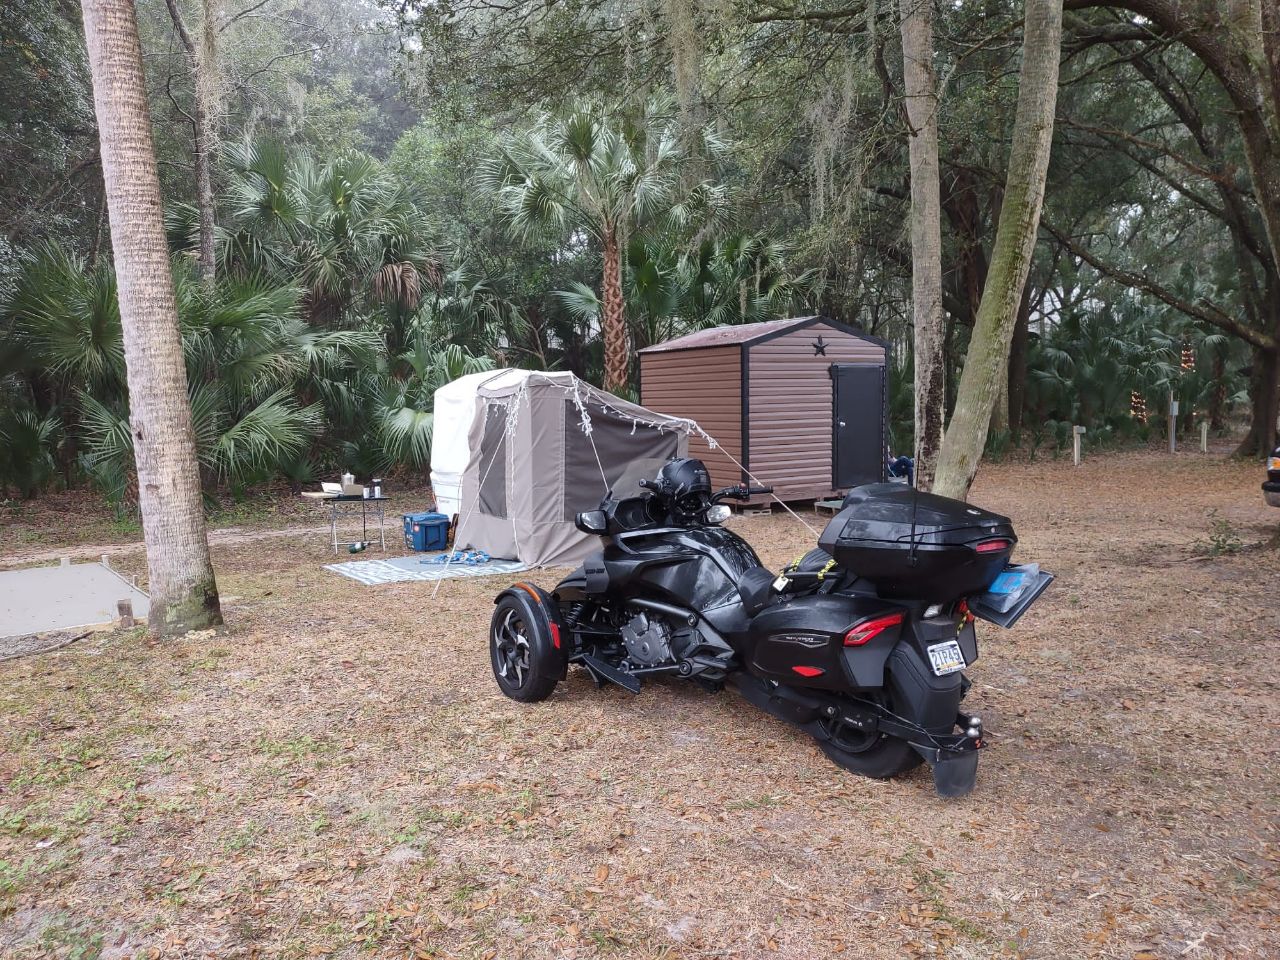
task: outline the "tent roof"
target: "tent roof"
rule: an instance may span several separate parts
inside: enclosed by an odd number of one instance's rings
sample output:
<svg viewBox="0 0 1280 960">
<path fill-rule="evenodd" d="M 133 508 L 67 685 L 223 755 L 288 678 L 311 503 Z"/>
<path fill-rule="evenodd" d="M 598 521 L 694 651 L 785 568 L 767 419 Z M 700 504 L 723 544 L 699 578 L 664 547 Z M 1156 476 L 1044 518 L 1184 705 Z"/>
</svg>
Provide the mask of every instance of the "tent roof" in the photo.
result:
<svg viewBox="0 0 1280 960">
<path fill-rule="evenodd" d="M 631 402 L 594 386 L 566 371 L 534 371 L 518 369 L 506 369 L 497 372 L 492 378 L 478 385 L 476 396 L 499 398 L 509 396 L 525 389 L 553 388 L 562 391 L 566 396 L 575 391 L 587 406 L 606 407 L 622 417 L 690 434 L 697 426 L 690 420 L 661 413 Z"/>
</svg>

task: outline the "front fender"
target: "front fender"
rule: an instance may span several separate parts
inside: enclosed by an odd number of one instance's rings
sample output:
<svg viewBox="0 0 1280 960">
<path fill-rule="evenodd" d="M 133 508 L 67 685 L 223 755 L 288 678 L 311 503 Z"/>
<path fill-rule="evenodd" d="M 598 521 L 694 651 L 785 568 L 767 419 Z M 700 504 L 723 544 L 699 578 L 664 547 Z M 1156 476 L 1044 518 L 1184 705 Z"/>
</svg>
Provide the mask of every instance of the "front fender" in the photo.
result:
<svg viewBox="0 0 1280 960">
<path fill-rule="evenodd" d="M 543 659 L 541 665 L 546 672 L 559 675 L 562 679 L 567 675 L 569 638 L 562 632 L 559 606 L 554 597 L 538 586 L 523 581 L 512 585 L 498 594 L 494 600 L 495 605 L 504 597 L 511 597 L 524 611 L 529 623 L 541 632 L 551 642 L 531 645 L 534 655 Z"/>
</svg>

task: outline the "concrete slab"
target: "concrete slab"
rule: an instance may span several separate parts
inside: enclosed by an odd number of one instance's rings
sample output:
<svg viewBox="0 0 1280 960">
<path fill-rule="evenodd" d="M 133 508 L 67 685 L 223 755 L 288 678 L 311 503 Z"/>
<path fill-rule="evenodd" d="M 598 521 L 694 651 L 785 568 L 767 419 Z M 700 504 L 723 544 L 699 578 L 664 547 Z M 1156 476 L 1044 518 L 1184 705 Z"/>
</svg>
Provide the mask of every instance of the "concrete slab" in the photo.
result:
<svg viewBox="0 0 1280 960">
<path fill-rule="evenodd" d="M 20 636 L 33 633 L 109 623 L 117 619 L 117 602 L 123 599 L 131 599 L 135 620 L 145 622 L 149 609 L 149 597 L 104 564 L 72 564 L 65 562 L 60 566 L 31 568 L 0 572 L 0 637 Z"/>
</svg>

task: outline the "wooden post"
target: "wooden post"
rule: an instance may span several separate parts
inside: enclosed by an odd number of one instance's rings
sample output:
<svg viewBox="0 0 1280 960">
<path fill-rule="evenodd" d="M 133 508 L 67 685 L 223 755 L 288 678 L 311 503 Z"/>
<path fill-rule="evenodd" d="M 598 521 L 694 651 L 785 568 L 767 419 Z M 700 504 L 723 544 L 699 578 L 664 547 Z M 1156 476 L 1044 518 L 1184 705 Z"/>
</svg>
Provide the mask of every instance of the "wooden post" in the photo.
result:
<svg viewBox="0 0 1280 960">
<path fill-rule="evenodd" d="M 1200 444 L 1202 453 L 1208 453 L 1208 433 L 1209 425 L 1207 421 L 1202 421 L 1200 426 L 1201 440 Z"/>
<path fill-rule="evenodd" d="M 1087 432 L 1087 427 L 1076 425 L 1072 427 L 1073 435 L 1073 461 L 1075 466 L 1080 466 L 1082 458 L 1082 445 L 1081 436 Z"/>
<path fill-rule="evenodd" d="M 135 624 L 131 599 L 123 599 L 118 601 L 117 606 L 120 624 L 121 628 L 132 628 Z"/>
</svg>

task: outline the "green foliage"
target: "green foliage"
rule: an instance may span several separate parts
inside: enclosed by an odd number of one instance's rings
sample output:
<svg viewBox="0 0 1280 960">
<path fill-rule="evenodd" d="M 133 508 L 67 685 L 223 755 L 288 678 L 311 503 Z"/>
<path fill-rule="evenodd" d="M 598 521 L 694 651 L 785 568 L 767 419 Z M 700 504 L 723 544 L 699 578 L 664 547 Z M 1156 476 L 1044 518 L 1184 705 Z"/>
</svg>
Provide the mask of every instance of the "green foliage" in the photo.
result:
<svg viewBox="0 0 1280 960">
<path fill-rule="evenodd" d="M 1211 509 L 1207 515 L 1211 527 L 1207 538 L 1193 541 L 1192 548 L 1197 555 L 1207 557 L 1217 557 L 1237 554 L 1245 548 L 1237 529 L 1227 518 L 1220 516 L 1216 509 Z"/>
<path fill-rule="evenodd" d="M 56 471 L 55 456 L 62 441 L 62 423 L 52 414 L 42 416 L 32 409 L 9 409 L 0 415 L 0 450 L 4 451 L 0 463 L 0 489 L 12 485 L 24 499 L 34 498 L 52 479 Z"/>
<path fill-rule="evenodd" d="M 1131 409 L 1133 396 L 1142 398 L 1152 418 L 1165 411 L 1170 390 L 1183 401 L 1184 413 L 1208 410 L 1216 401 L 1225 410 L 1243 401 L 1243 378 L 1233 345 L 1226 337 L 1148 311 L 1134 298 L 1121 296 L 1108 306 L 1066 312 L 1042 336 L 1033 336 L 1029 360 L 1027 420 L 1088 426 L 1090 444 L 1105 443 L 1110 436 L 1137 437 L 1143 432 Z M 1202 358 L 1192 372 L 1181 368 L 1184 344 Z"/>
<path fill-rule="evenodd" d="M 105 260 L 90 268 L 82 259 L 56 244 L 48 243 L 37 246 L 29 255 L 18 278 L 6 311 L 13 322 L 13 331 L 26 347 L 27 369 L 69 383 L 81 384 L 95 390 L 109 391 L 121 389 L 124 381 L 124 355 L 114 273 Z"/>
<path fill-rule="evenodd" d="M 184 257 L 175 263 L 175 286 L 198 459 L 208 489 L 225 484 L 236 490 L 281 476 L 299 484 L 339 465 L 358 465 L 373 473 L 401 464 L 422 468 L 429 460 L 434 389 L 459 375 L 492 367 L 492 360 L 431 339 L 442 311 L 461 318 L 470 308 L 434 300 L 405 321 L 412 346 L 388 361 L 378 314 L 345 313 L 341 318 L 361 326 L 326 329 L 304 319 L 310 291 L 270 279 L 267 257 L 257 270 L 227 270 L 212 292 L 201 284 Z M 15 387 L 15 404 L 0 420 L 0 435 L 7 452 L 0 481 L 31 497 L 52 480 L 65 433 L 75 437 L 79 468 L 115 502 L 128 500 L 133 482 L 133 451 L 123 373 L 123 353 L 113 274 L 106 264 L 92 268 L 52 245 L 31 258 L 6 309 L 31 375 L 51 379 L 64 390 L 71 417 L 66 430 L 56 412 L 40 413 L 32 405 L 35 394 Z M 403 298 L 405 291 L 377 291 L 378 269 L 344 276 L 335 298 L 354 303 L 361 296 L 361 277 L 372 297 Z M 374 263 L 389 234 L 371 231 Z"/>
</svg>

